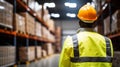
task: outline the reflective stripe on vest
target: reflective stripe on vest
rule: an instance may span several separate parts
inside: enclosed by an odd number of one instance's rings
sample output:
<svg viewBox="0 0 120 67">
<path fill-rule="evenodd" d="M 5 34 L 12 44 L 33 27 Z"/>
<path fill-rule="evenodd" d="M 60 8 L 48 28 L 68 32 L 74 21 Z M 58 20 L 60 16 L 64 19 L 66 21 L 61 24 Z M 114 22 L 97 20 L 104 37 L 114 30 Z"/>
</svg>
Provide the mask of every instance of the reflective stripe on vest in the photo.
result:
<svg viewBox="0 0 120 67">
<path fill-rule="evenodd" d="M 106 55 L 108 56 L 104 57 L 79 57 L 78 41 L 77 36 L 77 35 L 75 35 L 71 38 L 73 39 L 74 51 L 74 57 L 72 58 L 71 56 L 70 61 L 73 62 L 107 62 L 111 63 L 112 62 L 111 51 L 110 42 L 108 38 L 106 37 L 104 37 L 106 42 Z"/>
</svg>

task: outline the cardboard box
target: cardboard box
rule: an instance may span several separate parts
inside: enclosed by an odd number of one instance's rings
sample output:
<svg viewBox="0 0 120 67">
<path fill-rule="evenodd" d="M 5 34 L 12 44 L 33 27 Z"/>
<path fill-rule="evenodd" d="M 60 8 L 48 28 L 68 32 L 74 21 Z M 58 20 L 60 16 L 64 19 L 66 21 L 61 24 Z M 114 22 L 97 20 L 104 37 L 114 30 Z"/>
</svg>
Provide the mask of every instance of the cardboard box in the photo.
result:
<svg viewBox="0 0 120 67">
<path fill-rule="evenodd" d="M 0 12 L 0 25 L 7 27 L 12 29 L 13 28 L 12 23 L 13 25 L 13 6 L 7 2 L 5 1 L 0 1 L 0 7 L 1 5 Z"/>
<path fill-rule="evenodd" d="M 26 33 L 25 32 L 25 18 L 22 16 L 16 13 L 15 16 L 14 27 L 15 31 L 20 32 Z"/>
<path fill-rule="evenodd" d="M 50 55 L 54 53 L 52 46 L 52 43 L 47 43 L 42 46 L 42 47 L 45 51 L 46 49 L 47 54 Z"/>
<path fill-rule="evenodd" d="M 25 12 L 24 12 L 20 13 L 20 14 L 25 17 L 25 29 L 26 33 L 33 35 L 35 35 L 35 22 L 34 17 L 32 17 L 29 13 Z"/>
<path fill-rule="evenodd" d="M 40 46 L 36 46 L 36 50 L 35 54 L 36 52 L 36 57 L 39 58 L 43 57 L 42 56 L 42 48 Z"/>
<path fill-rule="evenodd" d="M 15 51 L 16 53 L 15 49 L 16 51 L 15 46 L 0 46 L 0 66 L 5 65 L 12 63 L 15 63 L 16 54 Z"/>
<path fill-rule="evenodd" d="M 55 32 L 55 25 L 53 20 L 51 19 L 49 20 L 47 20 L 47 25 L 48 23 L 49 30 Z"/>
<path fill-rule="evenodd" d="M 36 12 L 37 16 L 41 19 L 42 19 L 42 9 L 41 9 L 37 11 Z"/>
<path fill-rule="evenodd" d="M 47 21 L 51 19 L 50 18 L 49 11 L 47 9 L 43 9 L 43 21 L 47 23 L 47 25 L 48 25 Z"/>
<path fill-rule="evenodd" d="M 42 56 L 45 57 L 47 56 L 47 54 L 46 50 L 42 50 Z"/>
<path fill-rule="evenodd" d="M 36 22 L 35 25 L 36 23 L 35 28 L 35 35 L 41 37 L 42 35 L 42 28 L 40 22 Z"/>
<path fill-rule="evenodd" d="M 47 32 L 48 34 L 48 32 L 46 28 L 47 27 L 42 26 L 42 36 L 43 38 L 47 38 L 48 36 Z"/>
<path fill-rule="evenodd" d="M 42 26 L 42 37 L 54 42 L 55 40 L 55 39 L 54 35 L 50 33 L 51 32 L 47 29 L 45 28 L 47 27 Z"/>
<path fill-rule="evenodd" d="M 54 32 L 56 32 L 56 36 L 57 38 L 61 38 L 61 30 L 62 32 L 61 27 L 57 26 L 59 27 L 56 27 L 56 31 Z"/>
<path fill-rule="evenodd" d="M 20 47 L 19 50 L 19 60 L 22 62 L 31 61 L 35 59 L 35 47 L 33 46 L 29 46 L 31 47 Z"/>
</svg>

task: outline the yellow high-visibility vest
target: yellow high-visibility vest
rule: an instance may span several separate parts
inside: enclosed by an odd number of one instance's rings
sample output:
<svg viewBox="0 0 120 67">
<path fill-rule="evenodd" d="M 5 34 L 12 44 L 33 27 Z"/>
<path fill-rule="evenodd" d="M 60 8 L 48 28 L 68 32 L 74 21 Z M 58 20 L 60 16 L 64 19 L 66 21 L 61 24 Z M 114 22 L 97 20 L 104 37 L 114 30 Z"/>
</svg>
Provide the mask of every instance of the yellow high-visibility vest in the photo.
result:
<svg viewBox="0 0 120 67">
<path fill-rule="evenodd" d="M 78 34 L 72 37 L 68 36 L 64 42 L 63 48 L 60 56 L 59 67 L 112 67 L 112 61 L 113 53 L 113 49 L 112 44 L 110 39 L 99 34 L 93 31 L 91 30 L 93 29 L 86 29 L 84 28 L 83 30 L 78 33 L 76 33 Z"/>
</svg>

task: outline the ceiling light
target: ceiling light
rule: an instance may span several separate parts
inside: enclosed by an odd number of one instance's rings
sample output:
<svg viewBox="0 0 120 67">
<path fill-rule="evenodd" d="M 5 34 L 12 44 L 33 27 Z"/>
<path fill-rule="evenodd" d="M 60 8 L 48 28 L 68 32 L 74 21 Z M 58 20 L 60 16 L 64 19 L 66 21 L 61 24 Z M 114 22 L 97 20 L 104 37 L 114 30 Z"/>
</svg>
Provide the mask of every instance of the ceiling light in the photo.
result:
<svg viewBox="0 0 120 67">
<path fill-rule="evenodd" d="M 5 9 L 5 7 L 1 6 L 0 5 L 0 9 Z"/>
<path fill-rule="evenodd" d="M 4 0 L 0 0 L 2 2 L 4 2 Z"/>
<path fill-rule="evenodd" d="M 77 6 L 77 4 L 75 3 L 71 3 L 67 2 L 65 3 L 64 4 L 64 5 L 70 8 L 76 8 Z"/>
<path fill-rule="evenodd" d="M 65 15 L 72 18 L 76 17 L 76 14 L 72 13 L 68 13 Z"/>
<path fill-rule="evenodd" d="M 49 8 L 54 8 L 55 7 L 55 3 L 49 3 L 49 7 L 48 5 Z"/>
<path fill-rule="evenodd" d="M 44 7 L 54 8 L 56 6 L 54 2 L 50 2 L 52 3 L 44 3 Z"/>
<path fill-rule="evenodd" d="M 57 18 L 61 17 L 60 16 L 60 14 L 56 13 L 51 13 L 51 16 Z"/>
</svg>

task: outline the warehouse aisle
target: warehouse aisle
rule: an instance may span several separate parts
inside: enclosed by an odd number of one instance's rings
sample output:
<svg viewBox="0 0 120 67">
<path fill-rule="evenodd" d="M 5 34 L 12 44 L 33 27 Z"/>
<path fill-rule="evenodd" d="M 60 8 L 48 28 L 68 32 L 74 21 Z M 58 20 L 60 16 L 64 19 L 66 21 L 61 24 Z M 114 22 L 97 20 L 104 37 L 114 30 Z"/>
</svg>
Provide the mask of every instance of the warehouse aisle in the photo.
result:
<svg viewBox="0 0 120 67">
<path fill-rule="evenodd" d="M 54 54 L 56 55 L 53 55 L 44 59 L 42 59 L 39 61 L 34 62 L 28 65 L 29 66 L 23 65 L 18 65 L 18 67 L 58 67 L 59 54 Z"/>
</svg>

